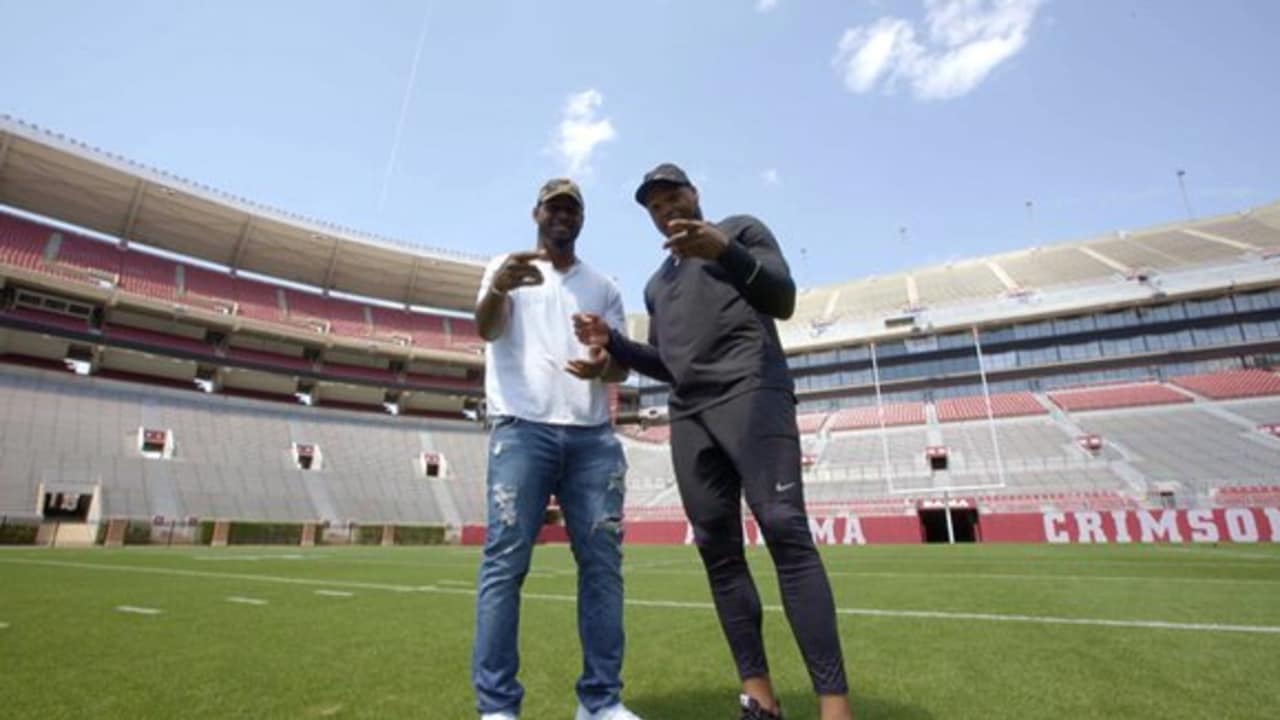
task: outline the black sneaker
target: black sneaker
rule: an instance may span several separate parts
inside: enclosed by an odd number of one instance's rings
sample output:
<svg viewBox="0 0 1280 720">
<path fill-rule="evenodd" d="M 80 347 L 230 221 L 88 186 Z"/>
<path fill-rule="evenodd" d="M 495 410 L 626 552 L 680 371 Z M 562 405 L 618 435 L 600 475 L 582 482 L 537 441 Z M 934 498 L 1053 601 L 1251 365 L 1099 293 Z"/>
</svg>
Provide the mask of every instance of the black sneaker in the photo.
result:
<svg viewBox="0 0 1280 720">
<path fill-rule="evenodd" d="M 774 713 L 764 710 L 756 700 L 745 695 L 740 695 L 740 702 L 742 710 L 740 720 L 783 720 L 783 716 L 779 705 L 778 713 Z"/>
</svg>

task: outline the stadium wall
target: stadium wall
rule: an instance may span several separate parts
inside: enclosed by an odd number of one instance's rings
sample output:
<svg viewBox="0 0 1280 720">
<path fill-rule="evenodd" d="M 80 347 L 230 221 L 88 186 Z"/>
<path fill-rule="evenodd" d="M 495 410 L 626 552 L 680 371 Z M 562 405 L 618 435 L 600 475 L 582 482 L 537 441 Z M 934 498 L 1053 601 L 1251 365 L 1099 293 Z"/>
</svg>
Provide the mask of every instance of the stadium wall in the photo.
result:
<svg viewBox="0 0 1280 720">
<path fill-rule="evenodd" d="M 982 514 L 978 528 L 979 541 L 994 543 L 1108 544 L 1151 543 L 1247 543 L 1280 542 L 1280 507 L 1240 508 L 1096 511 Z M 852 514 L 811 515 L 810 529 L 818 545 L 917 544 L 925 542 L 920 520 L 913 515 L 860 517 Z M 689 545 L 694 539 L 688 522 L 673 520 L 628 522 L 625 526 L 626 543 L 640 545 Z M 481 525 L 465 525 L 460 538 L 464 545 L 483 545 L 486 528 Z M 744 541 L 749 545 L 764 546 L 764 540 L 754 521 L 749 519 L 743 525 Z M 547 526 L 539 536 L 538 542 L 568 542 L 563 526 Z"/>
<path fill-rule="evenodd" d="M 1185 542 L 1198 543 L 1231 542 L 1235 543 L 1280 542 L 1280 508 L 1235 508 L 1056 512 L 983 516 L 981 523 L 982 539 L 988 542 L 1041 542 L 1057 544 Z"/>
</svg>

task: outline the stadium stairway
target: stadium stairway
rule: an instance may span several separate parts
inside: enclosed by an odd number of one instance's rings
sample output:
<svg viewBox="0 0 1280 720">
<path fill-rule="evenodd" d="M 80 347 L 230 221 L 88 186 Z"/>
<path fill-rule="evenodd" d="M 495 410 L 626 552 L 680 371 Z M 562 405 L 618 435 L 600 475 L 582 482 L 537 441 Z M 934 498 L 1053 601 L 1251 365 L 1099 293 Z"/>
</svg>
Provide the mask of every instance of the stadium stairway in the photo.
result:
<svg viewBox="0 0 1280 720">
<path fill-rule="evenodd" d="M 1113 458 L 1107 463 L 1110 470 L 1128 486 L 1132 492 L 1140 496 L 1146 496 L 1150 490 L 1150 483 L 1145 475 L 1131 463 L 1132 453 L 1128 449 L 1108 438 L 1104 438 L 1104 448 L 1115 451 L 1120 457 Z M 1036 393 L 1035 397 L 1049 412 L 1050 419 L 1057 426 L 1074 442 L 1078 438 L 1090 434 L 1083 428 L 1064 410 L 1051 401 L 1045 393 Z"/>
<path fill-rule="evenodd" d="M 924 411 L 926 427 L 927 444 L 930 446 L 941 446 L 945 444 L 943 440 L 940 424 L 936 407 L 933 402 L 926 402 L 924 405 Z"/>
<path fill-rule="evenodd" d="M 182 517 L 180 503 L 175 493 L 175 484 L 170 472 L 171 466 L 166 463 L 152 463 L 144 467 L 142 478 L 149 509 L 153 515 L 157 515 L 172 519 Z"/>
<path fill-rule="evenodd" d="M 433 495 L 444 522 L 451 525 L 460 525 L 464 522 L 462 515 L 454 501 L 453 496 L 442 479 L 434 478 L 427 481 L 428 489 Z M 423 431 L 418 434 L 421 453 L 438 452 L 439 448 L 430 431 Z"/>
<path fill-rule="evenodd" d="M 302 485 L 307 496 L 318 517 L 322 522 L 327 521 L 332 526 L 337 526 L 346 520 L 336 511 L 336 506 L 331 497 L 326 484 L 322 478 L 310 478 L 304 477 Z"/>
<path fill-rule="evenodd" d="M 52 532 L 54 536 L 52 540 L 53 546 L 63 548 L 76 547 L 81 548 L 93 546 L 95 539 L 90 524 L 81 522 L 57 522 L 55 523 L 45 523 L 45 525 L 53 524 Z"/>
<path fill-rule="evenodd" d="M 1257 423 L 1250 419 L 1231 411 L 1230 406 L 1201 394 L 1187 387 L 1178 386 L 1178 391 L 1191 396 L 1194 400 L 1195 407 L 1228 423 L 1239 427 L 1243 430 L 1252 431 L 1256 429 Z"/>
<path fill-rule="evenodd" d="M 802 436 L 802 448 L 809 458 L 808 467 L 817 467 L 823 463 L 825 453 L 830 441 L 830 434 L 825 428 L 810 436 L 811 440 L 807 445 L 804 442 L 804 436 Z"/>
</svg>

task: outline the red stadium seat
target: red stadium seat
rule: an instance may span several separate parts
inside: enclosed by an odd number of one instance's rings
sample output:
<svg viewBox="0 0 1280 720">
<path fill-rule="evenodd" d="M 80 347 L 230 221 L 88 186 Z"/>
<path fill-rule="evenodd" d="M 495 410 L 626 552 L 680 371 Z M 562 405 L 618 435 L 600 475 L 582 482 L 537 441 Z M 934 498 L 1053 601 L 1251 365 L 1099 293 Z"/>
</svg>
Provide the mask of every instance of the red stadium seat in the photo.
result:
<svg viewBox="0 0 1280 720">
<path fill-rule="evenodd" d="M 1227 399 L 1280 394 L 1280 375 L 1266 370 L 1251 369 L 1239 371 L 1176 377 L 1172 379 L 1172 383 L 1212 399 Z"/>
<path fill-rule="evenodd" d="M 0 213 L 0 264 L 36 271 L 43 271 L 43 257 L 48 240 L 53 231 L 49 228 L 27 220 Z"/>
<path fill-rule="evenodd" d="M 236 279 L 226 273 L 187 265 L 184 269 L 185 283 L 185 292 L 180 299 L 182 303 L 229 314 L 236 311 Z"/>
<path fill-rule="evenodd" d="M 827 413 L 808 413 L 797 416 L 797 423 L 800 433 L 805 434 L 810 434 L 817 433 L 825 423 L 830 414 Z"/>
<path fill-rule="evenodd" d="M 875 405 L 842 409 L 835 413 L 829 425 L 829 430 L 836 431 L 880 427 L 880 413 Z M 884 426 L 894 426 L 921 424 L 925 423 L 924 404 L 919 402 L 888 404 L 883 406 Z"/>
<path fill-rule="evenodd" d="M 130 251 L 123 254 L 121 269 L 121 287 L 124 291 L 143 296 L 166 301 L 176 300 L 178 288 L 176 282 L 176 275 L 178 264 L 174 261 L 137 251 Z"/>
<path fill-rule="evenodd" d="M 939 421 L 944 422 L 960 421 L 984 418 L 988 416 L 987 403 L 983 395 L 941 399 L 935 403 Z M 1011 417 L 1047 414 L 1048 412 L 1029 391 L 1016 393 L 998 394 L 990 395 L 992 417 Z"/>
<path fill-rule="evenodd" d="M 1048 393 L 1049 399 L 1064 410 L 1071 411 L 1084 411 L 1117 408 L 1189 403 L 1194 400 L 1189 396 L 1159 383 L 1142 383 L 1136 384 L 1056 391 Z"/>
</svg>

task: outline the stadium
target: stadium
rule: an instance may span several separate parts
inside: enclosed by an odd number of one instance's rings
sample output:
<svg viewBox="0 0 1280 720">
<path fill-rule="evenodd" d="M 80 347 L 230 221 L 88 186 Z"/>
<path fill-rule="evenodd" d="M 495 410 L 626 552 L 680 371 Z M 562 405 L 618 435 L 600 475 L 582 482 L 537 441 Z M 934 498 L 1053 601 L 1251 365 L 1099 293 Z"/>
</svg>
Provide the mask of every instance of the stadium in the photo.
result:
<svg viewBox="0 0 1280 720">
<path fill-rule="evenodd" d="M 480 260 L 444 251 L 429 254 L 251 204 L 5 118 L 3 202 L 22 214 L 4 214 L 4 513 L 7 526 L 36 521 L 44 544 L 120 543 L 133 523 L 171 529 L 189 542 L 202 521 L 221 545 L 253 523 L 294 524 L 310 541 L 336 542 L 355 530 L 437 526 L 453 541 L 472 542 L 485 514 L 480 340 L 466 315 L 479 283 Z M 804 291 L 795 316 L 780 328 L 797 386 L 809 502 L 826 542 L 985 542 L 1275 541 L 1280 530 L 1280 378 L 1271 369 L 1280 356 L 1280 202 L 1233 215 L 1115 234 Z M 686 539 L 662 423 L 665 389 L 643 378 L 618 399 L 630 462 L 628 512 L 633 542 L 681 543 Z M 648 334 L 644 316 L 631 317 L 628 332 L 639 339 Z"/>
<path fill-rule="evenodd" d="M 4 116 L 0 132 L 0 537 L 6 545 L 0 643 L 22 667 L 0 683 L 29 716 L 384 716 L 467 717 L 472 710 L 464 669 L 476 544 L 483 541 L 486 506 L 482 343 L 470 317 L 485 258 L 401 244 L 240 199 Z M 965 703 L 991 717 L 1080 716 L 1249 717 L 1276 701 L 1275 679 L 1254 674 L 1276 659 L 1275 555 L 1266 544 L 1280 537 L 1280 218 L 1280 204 L 803 290 L 794 318 L 779 326 L 797 388 L 811 529 L 819 544 L 872 547 L 827 550 L 858 673 L 873 689 L 856 699 L 863 717 L 953 717 Z M 655 718 L 716 718 L 725 657 L 693 661 L 674 679 L 662 672 L 688 635 L 714 646 L 716 629 L 671 473 L 663 386 L 634 378 L 617 396 L 614 413 L 629 462 L 626 514 L 633 705 Z M 533 662 L 572 656 L 572 561 L 552 512 L 531 579 L 530 621 L 563 626 L 528 647 Z M 1164 688 L 1162 675 L 1114 700 L 1112 676 L 1133 643 L 1181 689 Z M 532 717 L 567 715 L 567 677 L 533 677 Z M 228 690 L 284 665 L 305 669 L 301 681 L 275 676 L 264 694 Z M 779 673 L 787 704 L 804 707 L 804 678 Z M 181 666 L 175 684 L 143 682 L 159 659 Z M 417 713 L 412 683 L 425 683 L 444 710 Z M 785 659 L 794 653 L 774 612 L 769 636 Z M 392 648 L 399 629 L 418 624 L 420 643 Z M 1046 641 L 1071 662 L 1036 663 Z M 965 653 L 985 659 L 944 670 L 941 662 Z M 48 683 L 75 689 L 69 698 L 31 690 Z M 646 338 L 646 317 L 630 317 L 628 334 Z M 71 647 L 102 676 L 77 672 Z M 894 638 L 905 638 L 911 660 L 893 657 Z M 19 641 L 23 626 L 59 624 Z M 974 544 L 967 552 L 907 546 Z M 1045 549 L 1043 544 L 1132 547 Z M 749 519 L 747 543 L 764 545 Z M 1150 595 L 1166 582 L 1179 593 Z"/>
</svg>

